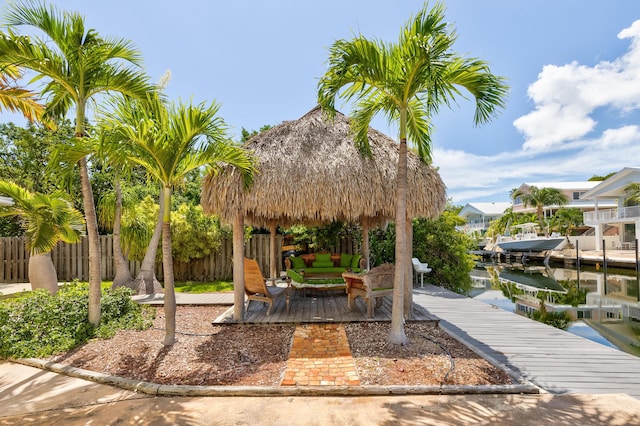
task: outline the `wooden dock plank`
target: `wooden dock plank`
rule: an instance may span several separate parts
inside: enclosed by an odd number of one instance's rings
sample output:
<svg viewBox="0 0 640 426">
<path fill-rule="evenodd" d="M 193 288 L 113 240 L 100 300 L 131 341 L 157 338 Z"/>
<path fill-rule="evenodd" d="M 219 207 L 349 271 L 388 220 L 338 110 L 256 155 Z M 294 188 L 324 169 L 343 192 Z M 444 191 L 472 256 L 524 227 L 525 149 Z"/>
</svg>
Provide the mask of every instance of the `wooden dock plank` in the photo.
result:
<svg viewBox="0 0 640 426">
<path fill-rule="evenodd" d="M 634 356 L 512 313 L 496 309 L 482 302 L 454 294 L 436 286 L 427 286 L 414 292 L 414 302 L 441 319 L 441 326 L 503 363 L 533 383 L 551 393 L 625 393 L 640 399 L 640 358 Z"/>
</svg>

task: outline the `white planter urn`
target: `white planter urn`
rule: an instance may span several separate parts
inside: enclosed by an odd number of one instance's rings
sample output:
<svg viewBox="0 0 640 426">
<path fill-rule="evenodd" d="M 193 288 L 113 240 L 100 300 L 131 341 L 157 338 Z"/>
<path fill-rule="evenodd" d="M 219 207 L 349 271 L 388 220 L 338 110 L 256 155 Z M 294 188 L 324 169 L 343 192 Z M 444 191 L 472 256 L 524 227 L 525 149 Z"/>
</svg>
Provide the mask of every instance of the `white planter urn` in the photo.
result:
<svg viewBox="0 0 640 426">
<path fill-rule="evenodd" d="M 32 255 L 30 256 L 28 265 L 29 279 L 31 284 L 32 290 L 43 288 L 49 290 L 50 294 L 55 294 L 58 289 L 57 275 L 52 261 L 50 253 L 44 254 Z"/>
</svg>

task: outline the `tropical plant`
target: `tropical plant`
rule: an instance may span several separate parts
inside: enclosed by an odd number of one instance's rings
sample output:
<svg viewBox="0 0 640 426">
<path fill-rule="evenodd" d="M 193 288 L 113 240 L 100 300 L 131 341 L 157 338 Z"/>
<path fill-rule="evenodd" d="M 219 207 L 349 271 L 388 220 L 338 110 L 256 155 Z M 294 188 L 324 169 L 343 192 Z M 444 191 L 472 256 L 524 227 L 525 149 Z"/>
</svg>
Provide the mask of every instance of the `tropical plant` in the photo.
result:
<svg viewBox="0 0 640 426">
<path fill-rule="evenodd" d="M 41 120 L 44 112 L 44 107 L 37 102 L 34 93 L 19 86 L 18 82 L 22 75 L 18 68 L 11 64 L 0 64 L 0 105 L 3 109 L 14 112 L 20 112 L 30 121 Z M 6 36 L 0 33 L 0 38 Z"/>
<path fill-rule="evenodd" d="M 121 141 L 129 160 L 145 168 L 162 186 L 162 243 L 164 286 L 164 305 L 166 321 L 164 345 L 172 345 L 175 341 L 175 312 L 176 308 L 174 284 L 171 232 L 171 201 L 172 189 L 180 184 L 190 172 L 204 166 L 210 166 L 214 170 L 223 164 L 227 164 L 237 167 L 243 175 L 247 186 L 251 181 L 254 170 L 253 160 L 242 149 L 229 143 L 225 134 L 226 128 L 222 119 L 217 116 L 219 105 L 215 103 L 194 105 L 181 103 L 169 105 L 159 95 L 149 95 L 145 101 L 140 101 L 130 98 L 113 100 L 113 114 L 102 118 L 103 131 L 116 140 Z"/>
<path fill-rule="evenodd" d="M 634 182 L 625 186 L 623 190 L 627 198 L 625 201 L 627 205 L 640 205 L 640 183 Z"/>
<path fill-rule="evenodd" d="M 371 40 L 359 35 L 350 40 L 337 40 L 329 49 L 329 67 L 318 83 L 318 101 L 330 119 L 336 114 L 335 100 L 338 96 L 357 101 L 351 122 L 356 144 L 364 155 L 371 156 L 368 137 L 369 124 L 374 116 L 381 113 L 392 123 L 398 124 L 400 141 L 396 191 L 396 261 L 392 318 L 389 341 L 398 344 L 407 343 L 404 328 L 404 286 L 409 285 L 408 268 L 406 220 L 407 172 L 407 138 L 416 144 L 418 154 L 423 161 L 431 161 L 432 118 L 442 105 L 450 106 L 463 89 L 471 93 L 476 102 L 474 120 L 476 124 L 486 123 L 493 117 L 497 108 L 503 106 L 507 88 L 502 78 L 493 75 L 485 62 L 475 58 L 464 58 L 451 51 L 457 36 L 445 20 L 445 6 L 438 4 L 429 11 L 427 5 L 401 29 L 399 40 L 395 43 Z"/>
<path fill-rule="evenodd" d="M 14 204 L 10 206 L 0 206 L 0 216 L 17 215 L 21 218 L 27 240 L 27 244 L 30 252 L 29 263 L 29 279 L 33 289 L 42 288 L 48 289 L 51 293 L 55 293 L 58 287 L 55 269 L 49 253 L 60 241 L 72 243 L 78 242 L 84 233 L 84 223 L 81 213 L 77 211 L 67 199 L 65 194 L 59 192 L 49 195 L 31 192 L 11 182 L 5 181 L 0 181 L 0 193 L 12 198 Z"/>
<path fill-rule="evenodd" d="M 536 208 L 536 214 L 539 224 L 542 229 L 546 229 L 544 222 L 544 206 L 561 206 L 566 205 L 569 201 L 568 197 L 558 189 L 554 188 L 539 188 L 535 186 L 529 186 L 527 187 L 513 189 L 510 194 L 512 199 L 520 198 L 525 207 L 529 205 Z"/>
<path fill-rule="evenodd" d="M 100 321 L 100 296 L 101 264 L 100 247 L 94 201 L 89 175 L 86 156 L 91 152 L 85 145 L 88 103 L 101 94 L 112 92 L 135 96 L 143 96 L 153 89 L 145 75 L 138 68 L 141 62 L 140 54 L 134 49 L 129 41 L 112 38 L 102 38 L 95 29 L 86 28 L 84 17 L 76 12 L 61 11 L 54 6 L 38 2 L 25 1 L 10 4 L 4 19 L 8 27 L 7 32 L 0 37 L 0 55 L 3 63 L 10 63 L 19 68 L 35 72 L 35 81 L 44 81 L 41 96 L 46 105 L 43 117 L 65 117 L 69 111 L 75 111 L 75 142 L 82 188 L 83 202 L 89 245 L 89 322 L 96 327 Z M 21 35 L 15 31 L 24 26 L 41 31 L 46 37 Z"/>
<path fill-rule="evenodd" d="M 578 208 L 559 208 L 550 221 L 551 228 L 559 232 L 563 235 L 569 236 L 575 228 L 583 224 L 583 212 Z"/>
</svg>

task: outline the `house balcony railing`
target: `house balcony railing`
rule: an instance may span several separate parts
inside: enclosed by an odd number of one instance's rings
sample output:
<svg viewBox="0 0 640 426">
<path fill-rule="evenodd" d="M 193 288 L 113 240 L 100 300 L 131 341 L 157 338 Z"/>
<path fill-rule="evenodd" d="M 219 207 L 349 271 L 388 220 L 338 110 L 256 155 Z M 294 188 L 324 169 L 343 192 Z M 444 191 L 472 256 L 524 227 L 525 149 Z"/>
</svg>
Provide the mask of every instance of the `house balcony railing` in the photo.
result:
<svg viewBox="0 0 640 426">
<path fill-rule="evenodd" d="M 618 221 L 626 219 L 630 219 L 635 220 L 640 219 L 640 206 L 631 206 L 622 208 L 583 212 L 583 218 L 585 225 L 591 225 L 605 222 Z"/>
</svg>

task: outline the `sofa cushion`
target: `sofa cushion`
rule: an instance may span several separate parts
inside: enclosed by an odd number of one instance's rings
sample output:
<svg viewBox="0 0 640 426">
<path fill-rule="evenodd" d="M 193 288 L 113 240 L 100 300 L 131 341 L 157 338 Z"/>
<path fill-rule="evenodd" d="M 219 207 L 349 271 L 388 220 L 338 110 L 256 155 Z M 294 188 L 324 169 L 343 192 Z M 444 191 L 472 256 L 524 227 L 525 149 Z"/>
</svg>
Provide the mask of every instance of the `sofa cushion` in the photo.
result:
<svg viewBox="0 0 640 426">
<path fill-rule="evenodd" d="M 307 266 L 306 265 L 304 261 L 301 257 L 291 256 L 290 258 L 292 266 L 292 269 L 303 269 Z"/>
<path fill-rule="evenodd" d="M 317 260 L 312 263 L 312 267 L 315 268 L 330 268 L 334 267 L 334 265 L 332 261 L 323 261 Z"/>
<path fill-rule="evenodd" d="M 316 256 L 315 261 L 318 262 L 328 262 L 332 263 L 331 258 L 331 253 L 316 253 Z"/>
<path fill-rule="evenodd" d="M 359 268 L 360 259 L 363 257 L 359 254 L 357 254 L 353 256 L 351 263 L 351 268 Z"/>
<path fill-rule="evenodd" d="M 349 254 L 341 254 L 340 257 L 340 262 L 339 266 L 342 267 L 347 268 L 351 267 L 351 263 L 353 258 L 353 255 Z"/>
</svg>

